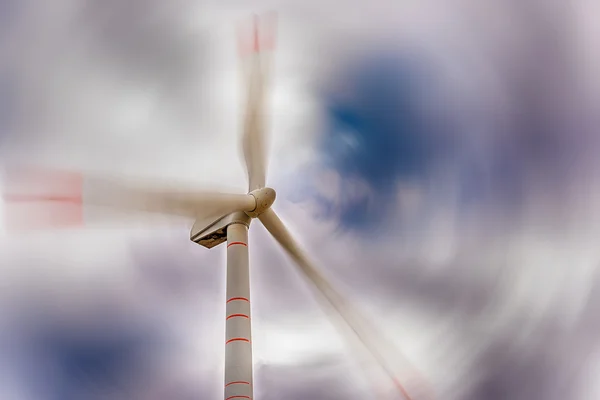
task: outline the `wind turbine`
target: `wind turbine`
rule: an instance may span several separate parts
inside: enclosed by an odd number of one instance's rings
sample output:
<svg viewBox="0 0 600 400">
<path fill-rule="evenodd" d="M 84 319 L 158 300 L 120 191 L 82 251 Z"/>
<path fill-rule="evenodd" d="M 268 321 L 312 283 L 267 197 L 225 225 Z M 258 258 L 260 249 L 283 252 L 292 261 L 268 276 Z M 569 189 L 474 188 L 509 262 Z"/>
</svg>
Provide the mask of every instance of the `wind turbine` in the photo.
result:
<svg viewBox="0 0 600 400">
<path fill-rule="evenodd" d="M 252 349 L 248 230 L 253 220 L 258 220 L 292 259 L 300 272 L 320 294 L 321 302 L 336 324 L 344 323 L 343 334 L 352 332 L 376 362 L 393 380 L 404 399 L 411 399 L 406 391 L 397 381 L 392 367 L 377 348 L 377 344 L 385 346 L 387 352 L 393 352 L 393 348 L 375 329 L 372 324 L 367 323 L 330 283 L 309 259 L 272 208 L 276 198 L 275 190 L 267 186 L 267 160 L 263 113 L 266 95 L 266 82 L 269 64 L 265 55 L 273 48 L 273 31 L 270 37 L 265 37 L 259 28 L 259 19 L 255 16 L 251 46 L 240 46 L 250 51 L 242 53 L 247 72 L 247 102 L 242 139 L 243 152 L 248 178 L 248 192 L 244 194 L 198 191 L 190 188 L 175 189 L 172 185 L 142 185 L 89 175 L 85 176 L 86 186 L 96 189 L 92 194 L 83 195 L 83 180 L 79 177 L 71 175 L 72 180 L 58 188 L 48 188 L 52 174 L 37 179 L 39 188 L 45 186 L 43 193 L 12 193 L 5 188 L 4 199 L 8 202 L 42 202 L 83 204 L 109 207 L 129 211 L 139 211 L 186 217 L 196 219 L 190 234 L 191 241 L 210 249 L 226 242 L 227 260 L 225 354 L 225 377 L 224 400 L 253 399 L 253 364 Z M 32 181 L 32 174 L 25 172 L 21 174 L 13 174 L 13 181 L 23 184 Z"/>
</svg>

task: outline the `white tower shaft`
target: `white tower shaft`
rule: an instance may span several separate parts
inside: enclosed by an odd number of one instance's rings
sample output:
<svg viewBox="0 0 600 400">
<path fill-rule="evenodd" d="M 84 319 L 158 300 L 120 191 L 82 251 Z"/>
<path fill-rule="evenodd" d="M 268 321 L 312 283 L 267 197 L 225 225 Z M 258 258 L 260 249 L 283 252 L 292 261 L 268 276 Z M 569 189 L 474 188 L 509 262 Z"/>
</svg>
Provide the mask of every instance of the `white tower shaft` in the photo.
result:
<svg viewBox="0 0 600 400">
<path fill-rule="evenodd" d="M 242 223 L 235 223 L 227 227 L 227 250 L 226 325 L 225 364 L 225 385 L 224 396 L 225 400 L 253 399 L 253 367 L 251 333 L 250 294 L 248 244 L 248 227 Z"/>
</svg>

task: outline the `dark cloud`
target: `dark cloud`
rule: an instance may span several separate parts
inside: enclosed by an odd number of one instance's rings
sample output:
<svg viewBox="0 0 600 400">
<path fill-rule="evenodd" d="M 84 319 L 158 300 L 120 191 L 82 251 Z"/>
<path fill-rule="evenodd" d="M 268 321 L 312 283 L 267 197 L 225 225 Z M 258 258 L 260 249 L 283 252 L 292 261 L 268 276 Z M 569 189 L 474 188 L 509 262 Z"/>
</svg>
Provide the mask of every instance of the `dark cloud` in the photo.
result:
<svg viewBox="0 0 600 400">
<path fill-rule="evenodd" d="M 445 269 L 436 273 L 428 273 L 422 270 L 427 266 L 422 262 L 415 260 L 411 262 L 384 264 L 371 264 L 367 270 L 360 268 L 344 269 L 343 274 L 338 274 L 355 293 L 362 297 L 372 299 L 375 303 L 387 304 L 391 301 L 409 304 L 425 313 L 442 313 L 446 315 L 454 314 L 463 316 L 468 315 L 472 318 L 479 317 L 495 294 L 494 282 L 484 282 L 473 278 L 469 272 L 476 267 L 472 262 L 467 264 L 465 260 L 455 260 L 447 265 Z"/>
<path fill-rule="evenodd" d="M 15 18 L 18 17 L 19 7 L 21 2 L 13 0 L 0 0 L 0 32 L 6 34 L 8 29 L 10 29 L 12 23 Z"/>
<path fill-rule="evenodd" d="M 507 31 L 491 36 L 492 28 L 481 27 L 481 35 L 455 33 L 460 38 L 461 48 L 448 55 L 439 50 L 423 50 L 419 53 L 400 48 L 388 49 L 388 54 L 362 53 L 337 64 L 336 73 L 328 84 L 336 90 L 321 93 L 326 123 L 322 131 L 319 151 L 324 167 L 336 171 L 342 178 L 337 205 L 315 195 L 325 215 L 337 219 L 345 229 L 358 230 L 381 225 L 391 214 L 399 191 L 397 182 L 416 182 L 424 188 L 433 186 L 440 187 L 449 180 L 453 193 L 445 189 L 434 191 L 427 189 L 426 197 L 457 197 L 457 211 L 465 212 L 482 204 L 490 205 L 498 211 L 519 215 L 532 192 L 549 192 L 581 173 L 581 144 L 587 139 L 578 125 L 583 100 L 579 94 L 578 62 L 573 51 L 572 30 L 562 8 L 527 1 L 526 7 L 505 5 L 519 35 L 519 42 L 511 42 Z M 350 185 L 356 178 L 365 182 L 372 192 L 352 200 Z M 473 72 L 471 81 L 466 77 L 462 83 L 449 72 L 454 68 Z M 478 56 L 475 63 L 468 57 L 463 48 Z M 434 110 L 425 100 L 435 98 L 437 106 Z M 476 81 L 478 74 L 486 75 L 489 81 Z M 498 89 L 494 92 L 486 89 L 492 83 Z"/>
<path fill-rule="evenodd" d="M 527 310 L 528 300 L 519 305 L 511 304 L 512 288 L 506 286 L 502 289 L 498 281 L 511 265 L 493 265 L 485 259 L 485 251 L 479 260 L 457 258 L 445 264 L 443 269 L 435 272 L 427 272 L 427 265 L 422 262 L 396 264 L 382 261 L 367 264 L 356 261 L 338 268 L 329 266 L 329 274 L 339 277 L 346 288 L 345 293 L 361 309 L 364 304 L 392 312 L 399 305 L 419 310 L 419 314 L 431 318 L 432 323 L 425 335 L 432 335 L 433 339 L 429 354 L 440 354 L 439 364 L 442 369 L 451 370 L 457 366 L 447 354 L 459 348 L 463 359 L 470 359 L 470 366 L 464 372 L 461 367 L 454 371 L 460 394 L 453 398 L 468 400 L 545 398 L 550 399 L 577 398 L 582 386 L 582 372 L 587 366 L 589 354 L 594 352 L 599 343 L 595 333 L 598 328 L 596 297 L 599 288 L 596 283 L 587 300 L 587 306 L 581 311 L 574 324 L 565 321 L 564 317 L 553 306 L 540 314 Z M 482 279 L 477 269 L 498 268 L 497 273 Z M 514 319 L 505 320 L 502 311 L 508 308 L 515 314 Z M 498 329 L 480 329 L 491 322 Z M 556 296 L 540 289 L 539 296 Z M 381 321 L 382 328 L 391 321 Z M 524 264 L 517 268 L 524 269 L 530 268 Z M 447 328 L 448 321 L 452 321 L 452 328 Z"/>
<path fill-rule="evenodd" d="M 570 335 L 561 335 L 557 332 L 544 332 L 542 328 L 538 330 L 530 336 L 526 344 L 516 341 L 514 337 L 501 337 L 493 340 L 486 350 L 477 357 L 473 367 L 478 371 L 471 375 L 475 382 L 465 382 L 466 386 L 473 385 L 469 393 L 465 395 L 464 400 L 497 399 L 526 399 L 535 398 L 554 399 L 577 398 L 580 383 L 578 378 L 586 362 L 587 355 L 591 348 L 590 343 L 583 343 Z"/>
<path fill-rule="evenodd" d="M 170 260 L 166 256 L 180 250 L 181 246 L 160 245 L 161 252 L 146 239 L 145 246 L 152 262 L 136 260 L 139 267 L 132 276 L 121 273 L 132 266 L 126 262 L 118 261 L 121 268 L 107 272 L 105 277 L 112 276 L 109 284 L 93 271 L 84 272 L 74 281 L 64 277 L 68 272 L 62 270 L 65 266 L 51 260 L 43 262 L 55 265 L 52 276 L 45 276 L 43 271 L 23 281 L 11 284 L 16 290 L 13 298 L 7 293 L 0 304 L 2 315 L 0 334 L 0 353 L 3 357 L 0 367 L 7 374 L 6 379 L 28 396 L 17 398 L 25 400 L 49 399 L 64 400 L 76 399 L 105 400 L 135 399 L 156 400 L 167 398 L 186 400 L 212 394 L 215 385 L 209 381 L 211 375 L 203 373 L 191 376 L 180 364 L 172 362 L 189 346 L 189 336 L 175 309 L 191 310 L 196 318 L 204 318 L 203 313 L 213 315 L 212 309 L 199 299 L 210 300 L 212 290 L 198 290 L 198 286 L 209 285 L 199 276 L 196 280 L 192 270 L 186 278 L 196 285 L 191 298 L 189 284 L 182 283 L 180 266 L 185 260 L 174 255 Z M 200 354 L 198 358 L 198 369 L 210 370 L 215 361 Z M 33 260 L 12 261 L 26 270 L 38 270 Z M 146 268 L 149 264 L 166 268 L 158 275 L 156 269 Z M 14 279 L 8 270 L 2 275 L 5 282 Z M 45 279 L 40 291 L 33 280 Z M 176 271 L 175 278 L 168 277 L 169 266 Z M 190 263 L 201 272 L 206 265 Z M 210 332 L 210 328 L 200 325 L 203 331 Z M 193 326 L 196 320 L 190 320 L 189 325 Z"/>
<path fill-rule="evenodd" d="M 509 98 L 509 112 L 505 120 L 506 140 L 497 152 L 498 165 L 496 174 L 501 183 L 511 185 L 516 201 L 529 184 L 527 173 L 536 173 L 536 179 L 546 180 L 545 185 L 552 187 L 569 178 L 566 174 L 577 156 L 573 153 L 582 137 L 572 127 L 575 109 L 580 101 L 577 97 L 577 61 L 572 50 L 572 33 L 570 23 L 560 8 L 538 5 L 528 2 L 525 7 L 514 8 L 513 13 L 517 26 L 526 33 L 518 45 L 504 53 L 505 59 L 500 61 L 499 72 L 503 77 L 503 83 Z M 499 193 L 510 192 L 511 188 L 503 188 Z M 502 176 L 501 169 L 510 171 Z"/>
<path fill-rule="evenodd" d="M 45 305 L 30 303 L 18 318 L 8 322 L 5 317 L 4 324 L 11 330 L 5 331 L 2 354 L 15 354 L 19 362 L 21 379 L 25 381 L 34 398 L 59 399 L 78 399 L 83 397 L 93 399 L 109 398 L 117 399 L 135 395 L 135 386 L 138 382 L 152 379 L 153 366 L 165 345 L 158 325 L 149 324 L 137 316 L 122 318 L 116 308 L 97 306 L 104 301 L 98 298 L 96 306 L 80 307 L 72 306 L 69 311 L 51 310 L 52 301 L 45 298 Z M 71 313 L 74 308 L 80 309 L 76 314 Z M 89 298 L 84 301 L 90 305 Z"/>
<path fill-rule="evenodd" d="M 164 138 L 164 131 L 169 130 L 169 141 L 187 140 L 187 132 L 193 132 L 196 138 L 206 95 L 210 95 L 207 84 L 207 24 L 197 23 L 190 17 L 197 5 L 184 0 L 170 3 L 168 7 L 161 2 L 132 0 L 121 2 L 88 0 L 72 2 L 68 1 L 47 10 L 43 6 L 27 7 L 17 22 L 8 52 L 14 71 L 14 80 L 18 86 L 19 102 L 11 112 L 17 134 L 12 140 L 14 146 L 29 150 L 51 147 L 66 139 L 67 144 L 57 146 L 64 151 L 83 137 L 82 146 L 106 153 L 105 158 L 121 151 L 128 154 L 144 152 L 144 144 L 131 145 L 131 140 L 143 128 L 146 144 L 152 145 L 153 140 Z M 95 140 L 108 137 L 113 139 L 109 145 L 90 144 Z M 189 130 L 188 124 L 197 127 Z M 169 125 L 167 129 L 159 125 Z"/>
<path fill-rule="evenodd" d="M 155 288 L 158 292 L 181 300 L 200 293 L 211 294 L 217 293 L 222 285 L 220 280 L 225 263 L 224 255 L 221 247 L 212 251 L 196 244 L 189 240 L 189 230 L 179 229 L 165 232 L 158 232 L 132 242 L 130 249 L 136 268 L 142 282 L 149 287 Z M 149 242 L 155 242 L 155 246 L 149 246 Z"/>
<path fill-rule="evenodd" d="M 14 115 L 18 99 L 18 95 L 15 68 L 9 57 L 0 62 L 0 143 L 4 141 L 11 132 Z M 19 2 L 12 0 L 0 0 L 0 50 L 5 51 L 11 44 L 11 39 L 13 32 L 12 27 L 19 18 L 20 9 Z"/>
<path fill-rule="evenodd" d="M 353 86 L 343 88 L 345 93 L 331 95 L 327 107 L 331 117 L 331 136 L 324 136 L 324 146 L 332 152 L 330 162 L 348 176 L 357 175 L 383 189 L 399 176 L 421 173 L 426 163 L 426 153 L 425 138 L 420 134 L 418 125 L 420 121 L 416 101 L 422 79 L 418 66 L 411 66 L 407 60 L 392 57 L 378 56 L 368 59 L 344 80 Z"/>
<path fill-rule="evenodd" d="M 203 70 L 204 65 L 198 56 L 205 44 L 204 37 L 193 31 L 184 22 L 191 7 L 190 2 L 182 1 L 173 2 L 167 7 L 164 3 L 153 1 L 128 0 L 124 1 L 105 1 L 89 0 L 84 2 L 76 19 L 81 25 L 80 35 L 88 36 L 90 45 L 94 45 L 107 62 L 111 63 L 129 76 L 148 84 L 160 85 L 164 91 L 186 90 L 190 83 L 196 81 Z"/>
<path fill-rule="evenodd" d="M 91 398 L 90 395 L 97 391 L 104 392 L 127 392 L 131 379 L 143 374 L 143 370 L 148 361 L 143 359 L 152 347 L 152 343 L 145 343 L 144 332 L 135 332 L 135 328 L 131 326 L 124 329 L 106 321 L 106 330 L 97 337 L 98 331 L 71 332 L 66 326 L 56 329 L 48 329 L 41 327 L 33 341 L 39 346 L 38 350 L 41 358 L 47 358 L 42 364 L 51 364 L 55 376 L 52 383 L 57 393 L 55 399 L 75 399 L 83 397 Z"/>
<path fill-rule="evenodd" d="M 16 89 L 16 83 L 14 79 L 14 75 L 10 69 L 0 67 L 0 142 L 9 134 L 10 136 L 11 124 L 16 106 L 18 93 Z"/>
<path fill-rule="evenodd" d="M 362 197 L 343 203 L 339 217 L 342 224 L 351 227 L 367 227 L 379 221 L 395 198 L 396 182 L 400 179 L 423 179 L 431 169 L 436 144 L 429 126 L 424 108 L 419 99 L 426 90 L 427 75 L 422 67 L 422 61 L 407 57 L 399 57 L 375 54 L 364 60 L 360 60 L 349 71 L 343 72 L 334 86 L 339 89 L 325 94 L 325 104 L 327 119 L 326 130 L 322 136 L 320 147 L 325 165 L 339 172 L 343 179 L 339 196 L 343 198 L 349 198 L 349 182 L 356 179 L 366 181 L 373 192 L 378 206 L 376 210 L 369 210 L 367 197 Z"/>
</svg>

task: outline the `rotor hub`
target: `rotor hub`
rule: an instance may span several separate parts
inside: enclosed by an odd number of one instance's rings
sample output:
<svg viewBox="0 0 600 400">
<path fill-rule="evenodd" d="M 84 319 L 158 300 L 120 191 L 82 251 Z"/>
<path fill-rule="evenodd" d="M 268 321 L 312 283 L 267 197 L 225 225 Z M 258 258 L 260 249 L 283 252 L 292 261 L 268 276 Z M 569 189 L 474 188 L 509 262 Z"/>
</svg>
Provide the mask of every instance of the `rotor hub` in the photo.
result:
<svg viewBox="0 0 600 400">
<path fill-rule="evenodd" d="M 271 188 L 265 187 L 266 188 L 256 189 L 248 194 L 255 198 L 256 202 L 256 208 L 252 211 L 246 213 L 249 217 L 255 218 L 271 207 L 274 202 L 276 198 L 276 194 L 275 190 Z"/>
</svg>

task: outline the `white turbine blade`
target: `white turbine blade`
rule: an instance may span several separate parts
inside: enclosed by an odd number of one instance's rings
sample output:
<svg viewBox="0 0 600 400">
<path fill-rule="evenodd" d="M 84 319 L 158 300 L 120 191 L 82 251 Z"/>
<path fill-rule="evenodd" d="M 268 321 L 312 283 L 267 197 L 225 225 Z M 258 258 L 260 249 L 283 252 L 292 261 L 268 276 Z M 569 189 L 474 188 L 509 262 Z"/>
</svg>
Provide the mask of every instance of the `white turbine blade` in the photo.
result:
<svg viewBox="0 0 600 400">
<path fill-rule="evenodd" d="M 244 124 L 243 143 L 243 152 L 247 170 L 249 186 L 249 191 L 265 187 L 266 183 L 266 158 L 263 117 L 262 112 L 262 77 L 259 71 L 255 71 L 258 67 L 259 60 L 255 59 L 253 65 L 253 70 L 250 77 L 247 110 Z"/>
<path fill-rule="evenodd" d="M 265 187 L 267 163 L 265 125 L 264 119 L 265 87 L 268 64 L 266 53 L 272 49 L 272 41 L 266 41 L 260 37 L 258 16 L 254 21 L 251 43 L 244 43 L 244 38 L 240 36 L 240 49 L 244 58 L 244 69 L 247 74 L 247 99 L 242 141 L 243 151 L 248 177 L 249 191 Z"/>
<path fill-rule="evenodd" d="M 322 273 L 312 264 L 291 235 L 283 223 L 272 209 L 268 209 L 258 217 L 265 227 L 274 237 L 293 260 L 300 271 L 305 277 L 320 293 L 327 302 L 322 304 L 326 307 L 330 317 L 337 316 L 334 320 L 342 320 L 371 355 L 377 363 L 393 381 L 397 388 L 405 399 L 410 400 L 411 398 L 403 387 L 398 381 L 394 373 L 385 359 L 377 349 L 375 343 L 385 343 L 383 335 L 377 335 L 372 324 L 368 324 L 330 283 Z M 396 348 L 386 343 L 386 352 L 394 352 Z M 367 331 L 368 326 L 372 328 Z"/>
<path fill-rule="evenodd" d="M 152 213 L 170 216 L 195 218 L 221 215 L 237 211 L 252 211 L 256 206 L 256 201 L 252 195 L 221 193 L 195 190 L 171 184 L 144 184 L 139 181 L 128 181 L 94 175 L 36 168 L 13 168 L 5 171 L 2 191 L 6 213 L 9 217 L 9 224 L 21 229 L 55 228 L 85 226 L 83 208 L 88 206 L 109 208 L 116 211 Z"/>
<path fill-rule="evenodd" d="M 84 200 L 85 204 L 108 207 L 118 209 L 147 212 L 194 218 L 226 214 L 237 211 L 252 211 L 256 206 L 256 202 L 253 196 L 245 194 L 237 194 L 203 191 L 169 185 L 145 185 L 133 183 L 118 182 L 114 180 L 100 179 L 90 179 L 87 185 L 91 192 Z"/>
</svg>

